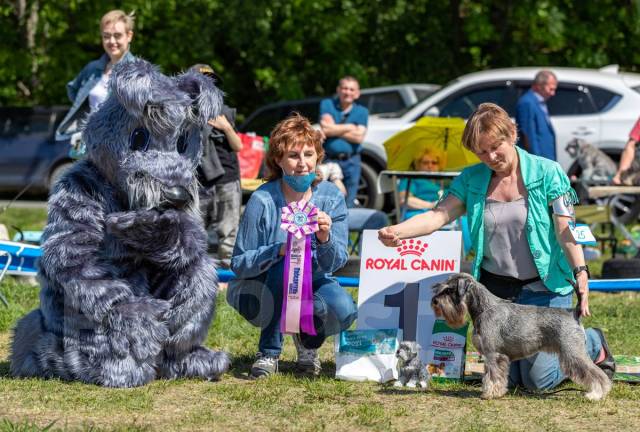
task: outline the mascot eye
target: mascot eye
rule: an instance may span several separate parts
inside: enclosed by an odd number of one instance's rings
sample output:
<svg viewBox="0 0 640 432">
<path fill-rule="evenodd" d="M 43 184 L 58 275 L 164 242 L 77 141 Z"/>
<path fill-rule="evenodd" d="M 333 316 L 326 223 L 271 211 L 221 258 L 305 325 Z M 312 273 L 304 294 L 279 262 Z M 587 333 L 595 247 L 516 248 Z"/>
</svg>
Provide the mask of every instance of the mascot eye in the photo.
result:
<svg viewBox="0 0 640 432">
<path fill-rule="evenodd" d="M 182 153 L 181 154 L 185 152 L 188 146 L 188 137 L 186 133 L 182 133 L 178 139 L 177 144 L 177 149 L 178 153 Z"/>
<path fill-rule="evenodd" d="M 149 133 L 146 129 L 142 128 L 136 128 L 132 133 L 130 139 L 130 146 L 131 150 L 136 151 L 141 151 L 143 152 L 147 150 L 149 145 Z"/>
</svg>

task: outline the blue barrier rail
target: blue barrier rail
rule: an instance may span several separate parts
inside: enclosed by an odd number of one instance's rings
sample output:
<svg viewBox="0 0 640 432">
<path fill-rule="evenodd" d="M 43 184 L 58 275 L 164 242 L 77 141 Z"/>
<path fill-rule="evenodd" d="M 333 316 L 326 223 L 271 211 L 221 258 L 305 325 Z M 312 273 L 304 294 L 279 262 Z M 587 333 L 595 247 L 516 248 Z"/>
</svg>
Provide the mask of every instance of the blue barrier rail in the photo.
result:
<svg viewBox="0 0 640 432">
<path fill-rule="evenodd" d="M 7 274 L 24 274 L 35 275 L 37 271 L 35 264 L 36 259 L 41 255 L 41 250 L 39 247 L 23 243 L 4 241 L 0 241 L 0 249 L 10 253 L 11 257 L 6 256 L 0 257 L 0 270 L 4 269 L 8 259 L 14 258 L 9 264 Z M 640 291 L 640 278 L 633 279 L 593 279 L 589 281 L 590 291 L 610 292 L 629 291 Z M 359 277 L 354 277 L 337 276 L 338 282 L 345 287 L 359 287 Z M 219 281 L 226 282 L 236 277 L 230 270 L 218 269 Z"/>
<path fill-rule="evenodd" d="M 589 281 L 590 291 L 608 292 L 631 291 L 640 291 L 640 279 L 593 279 Z M 348 277 L 338 276 L 337 279 L 341 286 L 348 287 L 359 287 L 359 278 L 355 277 Z M 222 282 L 227 282 L 236 277 L 232 271 L 220 269 L 218 271 L 219 280 Z"/>
</svg>

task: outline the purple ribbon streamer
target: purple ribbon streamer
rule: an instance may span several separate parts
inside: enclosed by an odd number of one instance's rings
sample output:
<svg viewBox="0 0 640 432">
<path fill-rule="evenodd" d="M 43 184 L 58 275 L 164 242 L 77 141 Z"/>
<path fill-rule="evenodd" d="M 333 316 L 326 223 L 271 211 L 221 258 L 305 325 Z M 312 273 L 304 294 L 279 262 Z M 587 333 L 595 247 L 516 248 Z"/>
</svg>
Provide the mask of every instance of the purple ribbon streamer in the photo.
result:
<svg viewBox="0 0 640 432">
<path fill-rule="evenodd" d="M 281 333 L 296 333 L 303 332 L 310 335 L 316 335 L 313 317 L 312 259 L 311 242 L 311 236 L 318 230 L 317 217 L 317 208 L 310 203 L 303 201 L 292 203 L 282 209 L 281 228 L 287 232 L 287 243 L 284 266 L 284 290 L 281 319 Z M 297 303 L 292 310 L 288 309 L 290 299 L 294 302 L 299 301 L 299 315 L 296 314 Z M 298 214 L 297 224 L 295 215 L 302 212 L 305 218 Z M 304 256 L 301 261 L 300 254 L 304 251 Z"/>
</svg>

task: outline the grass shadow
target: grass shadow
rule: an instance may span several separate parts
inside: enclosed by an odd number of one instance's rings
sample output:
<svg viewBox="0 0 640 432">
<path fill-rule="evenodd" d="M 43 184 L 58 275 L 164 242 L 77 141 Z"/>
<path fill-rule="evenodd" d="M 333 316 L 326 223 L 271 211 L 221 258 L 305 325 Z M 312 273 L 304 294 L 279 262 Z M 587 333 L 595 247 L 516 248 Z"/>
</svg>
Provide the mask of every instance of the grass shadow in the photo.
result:
<svg viewBox="0 0 640 432">
<path fill-rule="evenodd" d="M 249 374 L 253 363 L 255 360 L 255 356 L 251 355 L 241 355 L 243 356 L 234 357 L 232 363 L 230 370 L 227 373 L 238 379 L 245 380 L 255 380 Z M 300 372 L 296 368 L 296 362 L 294 361 L 280 359 L 278 363 L 278 371 L 280 374 L 303 378 L 307 378 L 310 376 Z M 335 362 L 328 361 L 323 363 L 319 377 L 331 378 L 335 378 Z"/>
<path fill-rule="evenodd" d="M 420 393 L 429 393 L 447 397 L 453 397 L 462 399 L 479 398 L 479 391 L 475 389 L 436 389 L 432 388 L 426 389 L 401 387 L 387 386 L 378 390 L 378 393 L 384 395 L 391 395 L 406 396 L 407 394 Z"/>
<path fill-rule="evenodd" d="M 11 378 L 10 369 L 10 362 L 8 361 L 3 361 L 1 362 L 0 363 L 0 378 Z"/>
</svg>

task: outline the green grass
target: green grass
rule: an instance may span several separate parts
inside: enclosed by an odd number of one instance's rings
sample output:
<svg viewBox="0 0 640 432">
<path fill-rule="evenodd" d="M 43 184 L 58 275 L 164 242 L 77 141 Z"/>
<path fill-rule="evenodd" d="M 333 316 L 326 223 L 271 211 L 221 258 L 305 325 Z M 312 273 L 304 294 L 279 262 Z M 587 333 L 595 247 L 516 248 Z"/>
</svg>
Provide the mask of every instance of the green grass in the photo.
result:
<svg viewBox="0 0 640 432">
<path fill-rule="evenodd" d="M 293 372 L 294 350 L 291 340 L 287 338 L 281 364 L 281 374 L 262 381 L 249 381 L 246 375 L 256 349 L 258 332 L 226 304 L 222 294 L 218 300 L 218 312 L 207 339 L 207 346 L 226 349 L 234 355 L 234 365 L 220 382 L 212 383 L 195 380 L 158 381 L 142 388 L 128 389 L 107 389 L 79 383 L 68 383 L 57 380 L 19 380 L 8 377 L 9 329 L 23 313 L 37 306 L 37 287 L 20 284 L 8 277 L 0 286 L 11 302 L 9 308 L 0 307 L 0 415 L 0 431 L 38 431 L 50 424 L 50 430 L 231 430 L 407 430 L 442 429 L 458 431 L 513 430 L 593 430 L 609 427 L 619 430 L 640 429 L 640 387 L 616 383 L 608 399 L 601 403 L 587 403 L 578 391 L 567 391 L 552 395 L 511 394 L 499 401 L 483 401 L 479 399 L 479 387 L 471 384 L 434 383 L 428 392 L 406 390 L 370 383 L 350 383 L 332 379 L 335 368 L 331 342 L 321 348 L 324 369 L 321 378 L 311 379 L 298 376 Z M 592 316 L 585 321 L 585 326 L 601 326 L 608 334 L 611 348 L 615 353 L 640 354 L 640 295 L 628 293 L 614 294 L 592 293 Z"/>
<path fill-rule="evenodd" d="M 0 214 L 0 224 L 4 224 L 7 228 L 9 230 L 10 238 L 17 232 L 16 227 L 22 230 L 41 230 L 45 226 L 47 214 L 45 209 L 37 209 L 15 208 L 11 207 Z"/>
<path fill-rule="evenodd" d="M 225 303 L 223 291 L 219 297 L 217 313 L 205 345 L 231 352 L 234 359 L 232 369 L 217 383 L 194 380 L 156 381 L 142 388 L 128 389 L 106 389 L 95 386 L 56 380 L 14 379 L 9 376 L 8 354 L 11 328 L 19 317 L 38 305 L 38 288 L 8 277 L 0 285 L 10 304 L 9 308 L 0 305 L 0 431 L 70 430 L 74 431 L 233 430 L 397 430 L 497 431 L 640 430 L 640 387 L 616 383 L 608 399 L 600 403 L 589 403 L 576 391 L 571 390 L 551 395 L 515 392 L 498 401 L 479 400 L 480 389 L 476 384 L 436 383 L 426 392 L 407 390 L 371 383 L 351 383 L 333 379 L 335 367 L 331 340 L 322 347 L 323 373 L 317 380 L 300 377 L 293 372 L 295 355 L 292 340 L 286 337 L 281 364 L 281 374 L 262 381 L 247 380 L 247 372 L 257 348 L 258 332 Z M 640 294 L 625 293 L 613 294 L 591 293 L 592 317 L 585 320 L 585 326 L 599 326 L 607 333 L 612 351 L 617 354 L 640 354 Z M 31 220 L 28 212 L 11 210 L 0 215 L 21 224 L 43 222 L 43 213 Z"/>
</svg>

